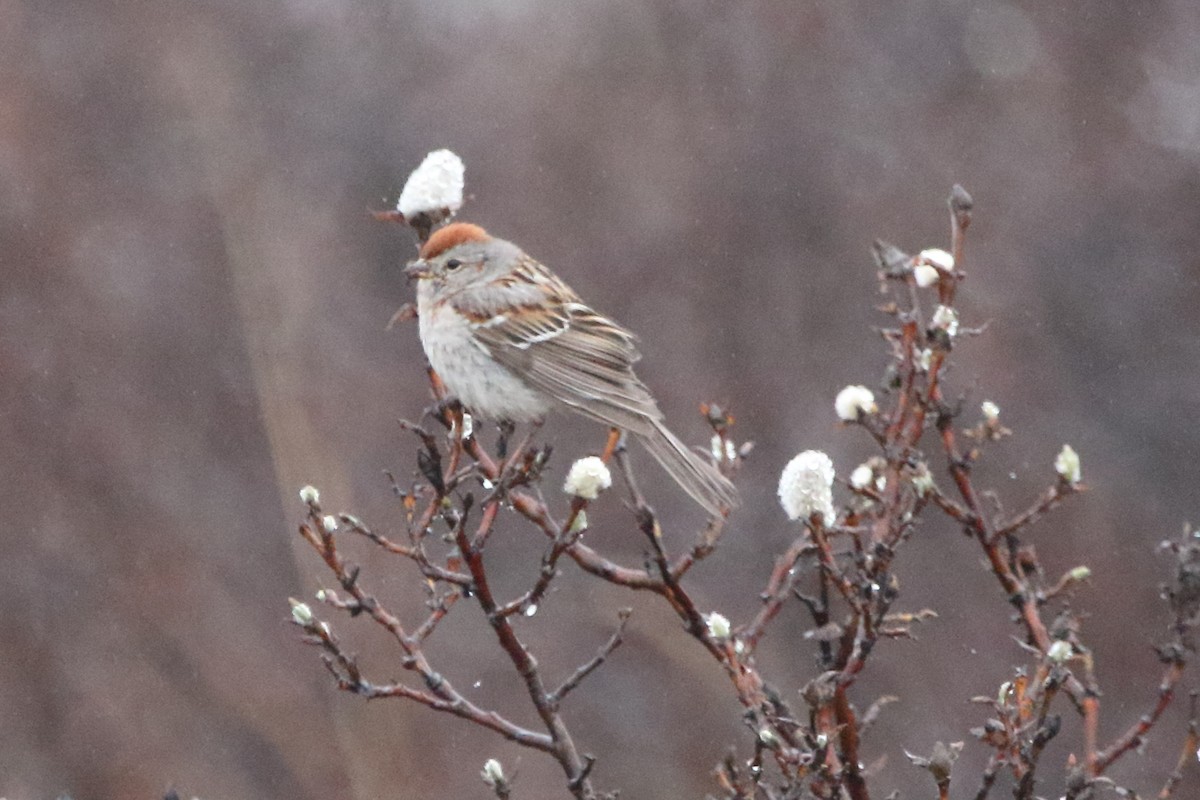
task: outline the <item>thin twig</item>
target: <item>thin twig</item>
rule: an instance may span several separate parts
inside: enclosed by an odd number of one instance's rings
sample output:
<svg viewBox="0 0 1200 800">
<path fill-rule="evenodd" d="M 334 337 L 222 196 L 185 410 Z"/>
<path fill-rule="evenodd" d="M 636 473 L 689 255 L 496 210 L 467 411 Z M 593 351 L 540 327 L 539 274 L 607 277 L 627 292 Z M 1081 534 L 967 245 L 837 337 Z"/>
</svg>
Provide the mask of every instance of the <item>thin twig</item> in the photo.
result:
<svg viewBox="0 0 1200 800">
<path fill-rule="evenodd" d="M 549 696 L 549 702 L 555 707 L 589 675 L 602 664 L 606 661 L 608 657 L 623 641 L 625 627 L 632 613 L 632 608 L 623 608 L 618 613 L 619 622 L 613 633 L 593 658 L 581 665 L 556 689 Z"/>
<path fill-rule="evenodd" d="M 530 699 L 553 741 L 553 753 L 567 777 L 568 786 L 578 800 L 593 800 L 596 796 L 595 791 L 587 777 L 590 768 L 577 749 L 574 740 L 545 687 L 537 662 L 517 636 L 509 617 L 499 614 L 480 551 L 473 546 L 472 541 L 486 541 L 486 530 L 493 525 L 501 503 L 496 499 L 484 504 L 481 519 L 472 538 L 460 527 L 456 534 L 456 541 L 474 581 L 475 597 L 496 635 L 501 647 L 506 653 L 524 682 Z"/>
</svg>

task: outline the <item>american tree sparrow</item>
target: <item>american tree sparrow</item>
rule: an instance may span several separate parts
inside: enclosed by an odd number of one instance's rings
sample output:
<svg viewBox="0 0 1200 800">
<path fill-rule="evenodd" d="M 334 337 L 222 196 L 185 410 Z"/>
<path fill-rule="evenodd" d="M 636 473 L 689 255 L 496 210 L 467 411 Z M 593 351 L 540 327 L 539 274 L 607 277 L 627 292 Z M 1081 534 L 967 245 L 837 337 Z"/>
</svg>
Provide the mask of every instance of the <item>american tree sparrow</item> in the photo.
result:
<svg viewBox="0 0 1200 800">
<path fill-rule="evenodd" d="M 405 273 L 419 279 L 417 294 L 420 336 L 427 358 L 449 390 L 475 415 L 515 423 L 541 420 L 551 409 L 561 407 L 623 431 L 639 441 L 685 491 L 710 513 L 720 515 L 738 504 L 737 490 L 728 479 L 668 430 L 654 398 L 632 369 L 639 356 L 635 335 L 585 304 L 568 285 L 514 244 L 490 236 L 480 226 L 454 222 L 433 233 Z"/>
</svg>

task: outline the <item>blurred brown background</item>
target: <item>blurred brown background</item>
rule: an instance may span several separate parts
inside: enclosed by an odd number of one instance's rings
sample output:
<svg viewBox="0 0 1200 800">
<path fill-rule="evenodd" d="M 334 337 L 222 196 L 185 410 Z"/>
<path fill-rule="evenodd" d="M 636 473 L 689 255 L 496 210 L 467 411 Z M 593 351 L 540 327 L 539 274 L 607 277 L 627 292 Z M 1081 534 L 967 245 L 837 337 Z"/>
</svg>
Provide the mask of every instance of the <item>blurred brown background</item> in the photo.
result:
<svg viewBox="0 0 1200 800">
<path fill-rule="evenodd" d="M 756 450 L 741 479 L 745 500 L 718 554 L 692 575 L 697 598 L 740 622 L 752 613 L 773 556 L 793 535 L 773 497 L 779 469 L 799 449 L 827 449 L 844 475 L 869 451 L 863 435 L 836 428 L 831 400 L 845 383 L 876 383 L 883 364 L 868 243 L 878 235 L 909 249 L 945 245 L 947 190 L 960 181 L 977 199 L 962 301 L 967 324 L 993 320 L 989 333 L 956 351 L 955 391 L 997 402 L 1017 436 L 994 449 L 981 477 L 1019 509 L 1047 482 L 1061 442 L 1076 446 L 1093 492 L 1036 529 L 1032 537 L 1050 571 L 1088 564 L 1096 577 L 1080 594 L 1105 689 L 1103 739 L 1120 732 L 1152 702 L 1158 671 L 1150 646 L 1167 620 L 1155 588 L 1166 567 L 1152 547 L 1196 515 L 1200 357 L 1200 9 L 1194 2 L 648 2 L 269 0 L 263 2 L 0 1 L 0 483 L 7 501 L 0 594 L 0 795 L 10 798 L 154 798 L 170 787 L 206 798 L 487 797 L 477 771 L 489 756 L 517 769 L 520 798 L 562 798 L 562 779 L 545 759 L 420 707 L 341 696 L 287 621 L 287 595 L 310 596 L 324 576 L 295 537 L 301 484 L 317 484 L 330 510 L 352 510 L 384 531 L 399 520 L 381 470 L 412 471 L 413 449 L 393 420 L 419 415 L 428 398 L 415 325 L 384 333 L 383 323 L 410 294 L 396 267 L 413 254 L 411 234 L 368 217 L 429 150 L 448 146 L 464 157 L 472 200 L 463 216 L 519 243 L 644 338 L 642 373 L 684 439 L 706 441 L 695 407 L 702 398 L 730 403 Z M 869 759 L 888 759 L 875 791 L 927 797 L 934 787 L 902 754 L 964 737 L 985 715 L 966 698 L 991 693 L 1020 659 L 1003 597 L 962 535 L 942 522 L 925 526 L 902 560 L 903 606 L 941 611 L 916 642 L 882 645 L 856 692 L 863 706 L 881 692 L 900 694 L 864 747 Z M 640 602 L 629 641 L 565 709 L 583 748 L 598 755 L 597 782 L 630 798 L 703 796 L 727 743 L 748 744 L 723 675 L 661 607 Z M 628 597 L 567 569 L 556 594 L 522 629 L 552 677 L 593 653 Z M 532 724 L 518 687 L 479 621 L 462 605 L 430 647 L 435 662 L 475 698 Z M 763 659 L 789 694 L 813 674 L 803 616 L 794 608 L 780 619 Z M 492 565 L 512 592 L 533 579 L 540 541 L 524 526 L 500 531 Z M 1156 791 L 1183 727 L 1177 713 L 1117 776 Z M 642 550 L 614 495 L 600 501 L 590 542 L 637 564 Z M 647 463 L 641 478 L 680 547 L 700 520 L 686 499 Z M 334 619 L 377 679 L 400 677 L 393 649 L 367 624 Z M 544 434 L 558 443 L 551 490 L 571 459 L 601 445 L 603 431 L 557 418 Z M 412 615 L 411 571 L 362 551 L 369 581 Z M 984 750 L 968 743 L 956 792 L 973 793 Z M 1045 759 L 1061 765 L 1075 740 L 1065 735 Z"/>
</svg>

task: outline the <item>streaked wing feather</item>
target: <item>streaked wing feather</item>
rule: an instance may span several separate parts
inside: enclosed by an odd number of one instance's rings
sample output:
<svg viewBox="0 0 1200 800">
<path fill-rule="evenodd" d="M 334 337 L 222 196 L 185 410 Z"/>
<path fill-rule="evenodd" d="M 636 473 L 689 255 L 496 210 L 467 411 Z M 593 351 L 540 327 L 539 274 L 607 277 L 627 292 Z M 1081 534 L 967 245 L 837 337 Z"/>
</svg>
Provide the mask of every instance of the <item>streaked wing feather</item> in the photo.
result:
<svg viewBox="0 0 1200 800">
<path fill-rule="evenodd" d="M 640 357 L 635 344 L 636 336 L 582 303 L 566 285 L 556 281 L 556 285 L 534 282 L 492 288 L 491 296 L 455 297 L 455 307 L 471 319 L 474 337 L 495 359 L 541 391 L 599 421 L 634 432 L 646 430 L 650 420 L 663 417 L 650 394 L 633 372 L 632 366 Z M 545 292 L 539 302 L 520 305 L 521 313 L 514 313 L 514 298 L 528 299 L 527 289 L 534 287 Z"/>
</svg>

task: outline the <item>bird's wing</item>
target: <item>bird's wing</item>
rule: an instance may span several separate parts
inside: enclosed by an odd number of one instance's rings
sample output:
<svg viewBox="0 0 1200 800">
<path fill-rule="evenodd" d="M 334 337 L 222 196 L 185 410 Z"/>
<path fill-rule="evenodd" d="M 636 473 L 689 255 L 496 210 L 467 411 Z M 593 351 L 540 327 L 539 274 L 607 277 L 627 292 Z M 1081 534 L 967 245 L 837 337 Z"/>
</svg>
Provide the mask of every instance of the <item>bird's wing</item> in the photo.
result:
<svg viewBox="0 0 1200 800">
<path fill-rule="evenodd" d="M 633 364 L 640 358 L 634 334 L 582 303 L 570 288 L 549 273 L 518 270 L 496 282 L 468 293 L 460 293 L 451 300 L 457 310 L 469 319 L 474 339 L 497 361 L 533 387 L 599 421 L 639 433 L 651 420 L 663 417 L 650 394 L 633 372 Z"/>
</svg>

